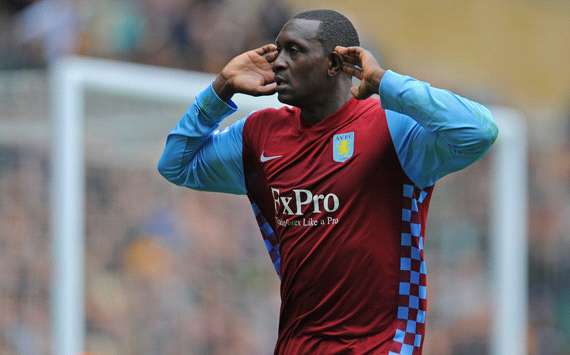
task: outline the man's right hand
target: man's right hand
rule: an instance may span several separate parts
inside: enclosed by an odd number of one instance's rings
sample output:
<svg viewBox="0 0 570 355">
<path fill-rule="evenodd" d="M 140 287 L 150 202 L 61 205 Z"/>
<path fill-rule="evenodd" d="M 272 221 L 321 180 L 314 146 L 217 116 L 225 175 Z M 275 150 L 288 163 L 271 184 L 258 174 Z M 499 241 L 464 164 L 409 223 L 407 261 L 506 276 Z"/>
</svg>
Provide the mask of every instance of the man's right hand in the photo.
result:
<svg viewBox="0 0 570 355">
<path fill-rule="evenodd" d="M 229 100 L 235 93 L 241 93 L 254 96 L 272 95 L 277 90 L 271 63 L 277 58 L 277 47 L 273 44 L 268 44 L 259 48 L 245 52 L 235 57 L 226 65 L 213 83 L 213 88 L 220 98 L 225 101 Z"/>
</svg>

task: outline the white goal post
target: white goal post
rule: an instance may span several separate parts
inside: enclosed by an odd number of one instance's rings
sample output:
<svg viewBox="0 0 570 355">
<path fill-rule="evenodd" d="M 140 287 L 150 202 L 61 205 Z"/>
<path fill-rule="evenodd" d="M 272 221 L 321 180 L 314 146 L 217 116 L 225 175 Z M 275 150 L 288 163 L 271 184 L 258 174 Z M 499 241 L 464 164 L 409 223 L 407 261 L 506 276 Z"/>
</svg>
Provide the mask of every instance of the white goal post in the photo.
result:
<svg viewBox="0 0 570 355">
<path fill-rule="evenodd" d="M 53 126 L 51 193 L 52 279 L 52 349 L 53 355 L 76 355 L 84 350 L 85 326 L 84 301 L 84 255 L 85 221 L 84 190 L 85 186 L 84 141 L 84 89 L 95 89 L 116 94 L 126 94 L 172 102 L 190 103 L 196 94 L 213 81 L 213 75 L 89 58 L 71 57 L 60 60 L 51 67 L 51 111 Z M 492 111 L 498 122 L 500 130 L 499 138 L 493 149 L 492 186 L 489 191 L 492 208 L 491 228 L 495 307 L 491 342 L 493 355 L 514 354 L 526 355 L 527 291 L 527 171 L 526 127 L 520 113 L 505 107 L 493 107 Z M 238 94 L 235 99 L 242 110 L 250 111 L 261 108 L 281 106 L 275 96 L 255 98 Z"/>
</svg>

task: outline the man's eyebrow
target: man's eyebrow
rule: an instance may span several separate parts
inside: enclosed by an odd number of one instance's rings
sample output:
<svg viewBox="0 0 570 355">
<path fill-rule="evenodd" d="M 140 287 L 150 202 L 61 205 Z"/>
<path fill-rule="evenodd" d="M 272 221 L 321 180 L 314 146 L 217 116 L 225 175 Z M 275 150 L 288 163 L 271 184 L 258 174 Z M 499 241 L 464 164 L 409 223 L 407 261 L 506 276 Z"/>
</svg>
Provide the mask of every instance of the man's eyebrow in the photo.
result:
<svg viewBox="0 0 570 355">
<path fill-rule="evenodd" d="M 288 45 L 295 45 L 303 47 L 305 47 L 307 46 L 299 41 L 293 39 L 289 39 L 285 41 L 281 44 L 285 46 Z M 275 41 L 275 45 L 279 46 L 280 45 L 278 41 Z"/>
</svg>

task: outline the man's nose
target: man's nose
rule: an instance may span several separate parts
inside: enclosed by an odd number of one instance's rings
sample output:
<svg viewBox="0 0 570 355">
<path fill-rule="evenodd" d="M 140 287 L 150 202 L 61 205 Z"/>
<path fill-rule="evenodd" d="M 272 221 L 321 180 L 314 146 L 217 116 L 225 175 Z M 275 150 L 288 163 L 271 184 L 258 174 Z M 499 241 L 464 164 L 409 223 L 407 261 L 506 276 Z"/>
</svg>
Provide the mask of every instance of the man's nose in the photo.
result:
<svg viewBox="0 0 570 355">
<path fill-rule="evenodd" d="M 272 65 L 272 69 L 274 73 L 284 70 L 286 67 L 286 62 L 282 53 L 282 52 L 278 54 L 276 59 L 273 61 Z"/>
</svg>

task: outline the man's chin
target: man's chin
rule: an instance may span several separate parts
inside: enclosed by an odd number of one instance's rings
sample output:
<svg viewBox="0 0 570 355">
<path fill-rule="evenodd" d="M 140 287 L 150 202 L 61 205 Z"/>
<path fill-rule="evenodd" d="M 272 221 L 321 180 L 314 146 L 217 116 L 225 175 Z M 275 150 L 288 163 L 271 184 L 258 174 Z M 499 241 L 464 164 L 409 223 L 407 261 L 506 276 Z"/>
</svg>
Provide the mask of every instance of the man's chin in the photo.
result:
<svg viewBox="0 0 570 355">
<path fill-rule="evenodd" d="M 278 91 L 277 94 L 278 101 L 279 101 L 284 104 L 290 105 L 291 106 L 295 106 L 295 99 L 291 93 L 289 92 L 282 91 Z"/>
</svg>

